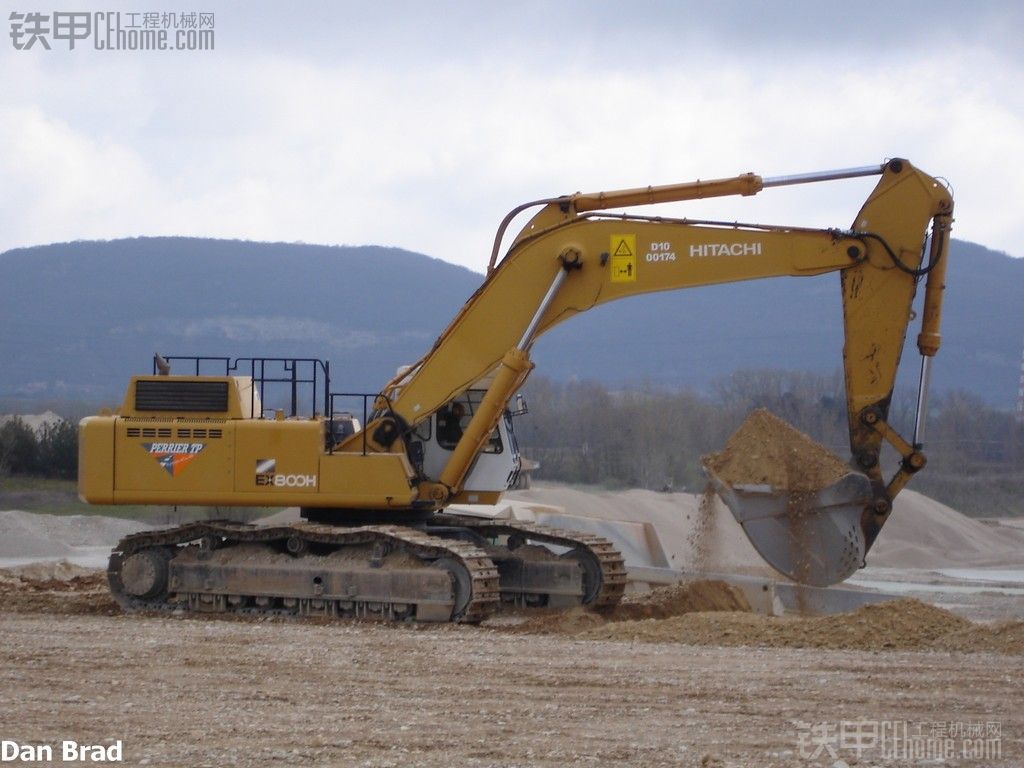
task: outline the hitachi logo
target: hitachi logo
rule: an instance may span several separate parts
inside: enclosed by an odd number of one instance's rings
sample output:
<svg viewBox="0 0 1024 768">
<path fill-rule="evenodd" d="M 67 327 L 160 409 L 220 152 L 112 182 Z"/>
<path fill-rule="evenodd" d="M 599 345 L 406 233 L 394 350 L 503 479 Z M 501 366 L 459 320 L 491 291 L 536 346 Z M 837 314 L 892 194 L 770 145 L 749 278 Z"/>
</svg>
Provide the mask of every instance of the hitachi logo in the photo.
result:
<svg viewBox="0 0 1024 768">
<path fill-rule="evenodd" d="M 697 257 L 733 256 L 762 255 L 762 242 L 753 243 L 711 243 L 699 245 L 690 245 L 689 250 L 689 257 Z"/>
</svg>

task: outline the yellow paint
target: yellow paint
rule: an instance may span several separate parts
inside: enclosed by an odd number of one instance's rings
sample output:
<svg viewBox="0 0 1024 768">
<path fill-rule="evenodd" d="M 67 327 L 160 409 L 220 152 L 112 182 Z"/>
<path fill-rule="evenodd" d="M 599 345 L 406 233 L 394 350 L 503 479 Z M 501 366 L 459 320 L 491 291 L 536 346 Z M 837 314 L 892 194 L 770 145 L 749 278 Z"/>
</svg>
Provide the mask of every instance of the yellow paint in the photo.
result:
<svg viewBox="0 0 1024 768">
<path fill-rule="evenodd" d="M 536 335 L 597 305 L 635 295 L 761 278 L 839 273 L 845 324 L 844 363 L 851 450 L 854 455 L 877 453 L 883 437 L 860 419 L 866 408 L 875 408 L 885 419 L 919 281 L 893 266 L 893 253 L 909 267 L 918 269 L 929 225 L 945 236 L 952 218 L 953 202 L 942 184 L 902 160 L 887 164 L 876 187 L 853 220 L 864 233 L 761 225 L 725 227 L 623 214 L 614 218 L 579 215 L 584 211 L 727 194 L 754 194 L 762 184 L 753 174 L 732 179 L 555 199 L 537 213 L 423 359 L 390 382 L 376 405 L 415 427 L 456 395 L 487 376 L 491 382 L 471 439 L 438 478 L 418 477 L 404 454 L 402 440 L 381 447 L 359 435 L 329 455 L 323 420 L 260 420 L 263 409 L 246 377 L 139 377 L 133 380 L 119 414 L 88 418 L 81 425 L 79 489 L 83 499 L 96 503 L 228 504 L 379 509 L 440 505 L 449 492 L 466 499 L 462 481 L 504 406 L 533 366 L 519 343 L 563 264 L 556 254 L 580 253 L 535 326 Z M 225 383 L 228 395 L 223 412 L 158 412 L 135 408 L 139 381 L 173 382 L 176 378 Z M 933 259 L 940 267 L 929 277 L 921 351 L 933 355 L 939 343 L 940 302 L 948 237 L 937 237 Z M 638 241 L 645 244 L 644 273 L 639 275 Z M 866 471 L 874 481 L 882 481 L 880 464 Z M 892 496 L 906 480 L 899 476 L 889 488 Z"/>
<path fill-rule="evenodd" d="M 115 416 L 96 416 L 83 419 L 79 427 L 79 451 L 78 494 L 81 500 L 88 503 L 109 504 L 113 502 L 114 451 Z"/>
<path fill-rule="evenodd" d="M 283 506 L 331 506 L 343 508 L 407 508 L 415 496 L 414 473 L 404 454 L 326 454 L 323 423 L 310 420 L 257 420 L 253 419 L 209 420 L 181 419 L 165 416 L 146 419 L 110 416 L 86 418 L 80 426 L 79 495 L 88 503 Z M 204 437 L 194 436 L 201 428 Z"/>
</svg>

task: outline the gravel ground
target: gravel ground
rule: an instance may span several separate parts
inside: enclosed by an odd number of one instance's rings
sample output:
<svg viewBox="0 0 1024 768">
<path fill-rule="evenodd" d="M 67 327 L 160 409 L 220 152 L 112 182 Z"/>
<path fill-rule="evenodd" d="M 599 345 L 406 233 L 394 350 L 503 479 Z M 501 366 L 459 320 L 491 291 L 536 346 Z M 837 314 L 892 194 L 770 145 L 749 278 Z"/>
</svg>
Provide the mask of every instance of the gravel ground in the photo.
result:
<svg viewBox="0 0 1024 768">
<path fill-rule="evenodd" d="M 947 766 L 1019 766 L 1024 764 L 1024 687 L 1019 656 L 933 652 L 876 652 L 639 643 L 529 634 L 496 628 L 381 625 L 75 614 L 29 611 L 0 602 L 0 737 L 24 744 L 101 743 L 121 739 L 125 765 L 182 766 L 350 765 L 499 766 L 631 765 L 644 766 L 871 766 L 884 764 L 877 750 L 858 755 L 838 742 L 839 726 L 868 739 L 894 721 L 929 734 L 935 723 L 1000 724 L 1000 759 L 952 758 L 940 763 Z M 817 759 L 801 758 L 801 736 L 810 755 L 814 733 L 827 734 Z M 885 761 L 886 766 L 932 765 L 920 759 Z"/>
<path fill-rule="evenodd" d="M 591 615 L 573 614 L 528 624 L 497 620 L 489 627 L 418 626 L 125 616 L 112 604 L 99 571 L 51 563 L 0 572 L 0 741 L 53 745 L 58 766 L 62 739 L 97 745 L 121 740 L 127 766 L 590 766 L 601 765 L 738 767 L 1024 766 L 1024 687 L 1020 598 L 1017 594 L 953 593 L 958 614 L 984 611 L 984 618 L 1018 619 L 998 636 L 988 625 L 958 629 L 957 618 L 932 613 L 913 603 L 826 623 L 776 621 L 741 613 L 699 613 L 606 625 Z M 5 520 L 6 540 L 16 558 L 36 539 L 74 549 L 93 542 L 92 531 L 65 524 L 56 528 L 22 515 Z M 999 754 L 964 755 L 965 733 L 976 728 L 999 731 Z M 895 729 L 927 756 L 887 759 L 878 747 L 892 750 Z M 937 651 L 930 635 L 910 636 L 939 622 L 958 630 Z M 947 733 L 953 756 L 932 760 L 945 746 L 925 737 Z"/>
</svg>

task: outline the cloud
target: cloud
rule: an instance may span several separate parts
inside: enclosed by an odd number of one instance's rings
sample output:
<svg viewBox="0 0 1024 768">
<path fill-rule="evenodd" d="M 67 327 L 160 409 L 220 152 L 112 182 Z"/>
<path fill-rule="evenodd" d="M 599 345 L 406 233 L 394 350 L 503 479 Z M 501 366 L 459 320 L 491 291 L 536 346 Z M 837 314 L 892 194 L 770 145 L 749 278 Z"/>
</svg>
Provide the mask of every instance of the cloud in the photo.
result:
<svg viewBox="0 0 1024 768">
<path fill-rule="evenodd" d="M 0 170 L 4 183 L 0 198 L 6 234 L 12 241 L 46 242 L 55 239 L 102 237 L 111 231 L 114 218 L 121 218 L 126 224 L 136 213 L 150 208 L 155 201 L 150 193 L 155 187 L 147 165 L 133 150 L 121 144 L 91 137 L 58 120 L 48 117 L 37 107 L 0 108 L 0 146 L 5 147 L 0 159 Z"/>
<path fill-rule="evenodd" d="M 326 24 L 314 28 L 304 46 L 289 29 L 269 29 L 270 20 L 221 13 L 219 50 L 207 56 L 85 55 L 72 68 L 58 51 L 34 58 L 8 51 L 12 86 L 0 99 L 1 174 L 0 249 L 69 239 L 168 234 L 329 243 L 398 245 L 482 270 L 495 228 L 503 213 L 524 200 L 564 193 L 675 182 L 751 171 L 771 175 L 874 163 L 896 153 L 953 182 L 958 200 L 956 235 L 1019 255 L 1023 227 L 1008 201 L 1022 170 L 1018 148 L 1024 133 L 1020 58 L 971 34 L 932 48 L 938 27 L 921 24 L 903 38 L 841 34 L 830 47 L 816 37 L 803 46 L 786 25 L 788 11 L 760 32 L 747 24 L 731 37 L 722 18 L 698 19 L 674 40 L 672 24 L 658 24 L 654 13 L 616 22 L 609 6 L 597 2 L 568 38 L 543 29 L 532 40 L 524 18 L 498 11 L 469 25 L 467 13 L 414 34 L 423 14 L 357 17 L 333 39 L 357 41 L 346 52 L 325 52 Z M 847 226 L 872 184 L 864 181 L 766 192 L 753 199 L 706 201 L 667 209 L 679 215 L 819 226 Z M 555 12 L 555 31 L 562 32 L 572 19 Z M 995 29 L 990 12 L 979 17 L 983 29 Z M 375 49 L 363 33 L 377 30 Z"/>
</svg>

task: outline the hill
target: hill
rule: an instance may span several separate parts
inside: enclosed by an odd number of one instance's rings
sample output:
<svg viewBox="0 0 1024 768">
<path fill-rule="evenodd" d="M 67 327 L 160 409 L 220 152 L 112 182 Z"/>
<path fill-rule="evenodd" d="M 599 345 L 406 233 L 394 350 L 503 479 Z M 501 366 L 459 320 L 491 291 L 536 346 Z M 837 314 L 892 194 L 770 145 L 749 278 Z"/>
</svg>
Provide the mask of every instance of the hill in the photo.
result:
<svg viewBox="0 0 1024 768">
<path fill-rule="evenodd" d="M 149 372 L 153 353 L 181 355 L 318 357 L 332 360 L 336 386 L 350 390 L 376 389 L 394 373 L 396 366 L 419 357 L 478 284 L 479 276 L 463 268 L 403 250 L 373 247 L 337 247 L 182 238 L 142 238 L 100 242 L 78 242 L 15 250 L 0 255 L 0 299 L 4 321 L 0 333 L 0 393 L 12 396 L 98 398 L 120 397 L 129 374 Z"/>
<path fill-rule="evenodd" d="M 378 389 L 400 365 L 418 358 L 482 280 L 480 275 L 437 259 L 397 249 L 172 238 L 139 238 L 101 242 L 77 242 L 11 250 L 0 255 L 0 396 L 108 400 L 119 398 L 129 374 L 149 371 L 151 354 L 278 355 L 330 358 L 336 389 L 366 391 Z M 783 278 L 638 297 L 601 307 L 553 330 L 536 344 L 535 355 L 540 373 L 555 378 L 593 378 L 613 387 L 645 383 L 705 389 L 715 379 L 740 368 L 766 367 L 832 371 L 841 365 L 842 320 L 837 277 L 830 275 L 813 278 Z M 935 366 L 935 387 L 969 389 L 997 407 L 1014 405 L 1024 323 L 1024 262 L 967 242 L 954 241 L 950 260 L 942 352 Z M 909 364 L 905 371 L 911 384 L 917 367 Z"/>
</svg>

